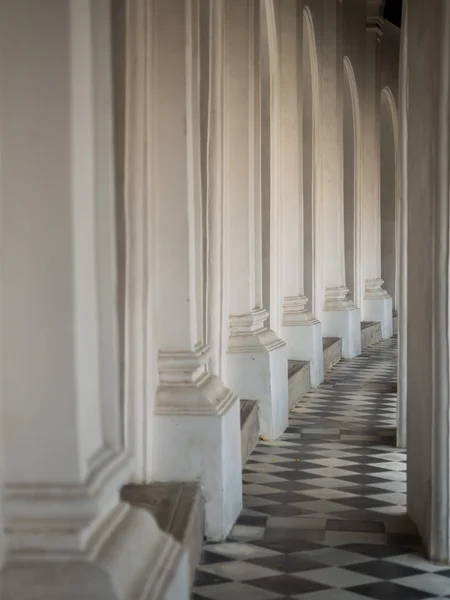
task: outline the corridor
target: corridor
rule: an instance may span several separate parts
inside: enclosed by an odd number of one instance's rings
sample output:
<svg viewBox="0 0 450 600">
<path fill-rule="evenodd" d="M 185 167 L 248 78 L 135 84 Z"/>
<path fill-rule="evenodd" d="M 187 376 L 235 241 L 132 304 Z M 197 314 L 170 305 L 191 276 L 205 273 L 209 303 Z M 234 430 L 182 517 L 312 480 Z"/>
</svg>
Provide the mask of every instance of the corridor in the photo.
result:
<svg viewBox="0 0 450 600">
<path fill-rule="evenodd" d="M 370 347 L 357 358 L 342 361 L 330 371 L 323 384 L 309 393 L 291 413 L 289 428 L 276 442 L 261 441 L 249 459 L 243 472 L 244 509 L 226 543 L 206 544 L 194 586 L 193 600 L 265 600 L 291 598 L 314 600 L 362 600 L 367 598 L 385 600 L 413 600 L 450 597 L 450 569 L 430 564 L 423 559 L 420 541 L 412 524 L 406 516 L 406 453 L 395 448 L 397 339 L 393 338 Z"/>
</svg>

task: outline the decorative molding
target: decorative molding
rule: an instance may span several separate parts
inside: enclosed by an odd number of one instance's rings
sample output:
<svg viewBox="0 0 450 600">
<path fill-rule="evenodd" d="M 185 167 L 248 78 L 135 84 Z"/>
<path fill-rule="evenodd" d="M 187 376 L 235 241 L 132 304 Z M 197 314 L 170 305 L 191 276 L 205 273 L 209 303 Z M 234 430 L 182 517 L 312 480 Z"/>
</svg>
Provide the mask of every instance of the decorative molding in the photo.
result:
<svg viewBox="0 0 450 600">
<path fill-rule="evenodd" d="M 366 27 L 367 31 L 371 32 L 376 33 L 379 39 L 383 34 L 384 22 L 384 12 L 385 0 L 366 0 Z"/>
<path fill-rule="evenodd" d="M 214 416 L 223 414 L 239 398 L 227 388 L 219 378 L 208 372 L 207 363 L 209 356 L 209 347 L 204 344 L 191 351 L 160 351 L 158 360 L 160 381 L 157 391 L 155 413 L 157 415 L 171 415 Z"/>
<path fill-rule="evenodd" d="M 10 552 L 20 560 L 36 553 L 43 554 L 42 560 L 68 559 L 77 557 L 81 554 L 90 554 L 105 528 L 111 531 L 116 527 L 119 517 L 123 512 L 119 504 L 119 489 L 130 476 L 133 466 L 132 456 L 126 451 L 105 453 L 103 462 L 92 472 L 84 483 L 56 485 L 52 483 L 26 484 L 5 484 L 4 509 L 6 530 L 8 535 Z"/>
<path fill-rule="evenodd" d="M 379 278 L 374 279 L 369 279 L 365 281 L 365 288 L 364 299 L 376 299 L 389 298 L 390 296 L 387 291 L 383 287 L 384 281 Z"/>
<path fill-rule="evenodd" d="M 279 338 L 275 332 L 265 327 L 265 322 L 270 314 L 264 309 L 257 309 L 247 314 L 230 316 L 230 334 L 227 351 L 229 353 L 267 352 L 285 346 L 285 342 Z"/>
<path fill-rule="evenodd" d="M 178 600 L 180 589 L 189 589 L 188 562 L 185 549 L 169 535 L 161 531 L 152 515 L 141 509 L 130 508 L 129 504 L 121 503 L 115 514 L 91 548 L 72 557 L 73 561 L 67 562 L 65 554 L 41 552 L 37 555 L 31 552 L 26 560 L 16 555 L 14 548 L 10 550 L 9 560 L 12 568 L 6 568 L 3 574 L 4 589 L 15 589 L 17 597 L 34 598 L 46 592 L 53 597 L 58 598 L 91 596 L 94 582 L 96 595 L 114 600 L 130 600 L 137 597 L 147 600 L 158 600 L 162 598 Z M 133 555 L 130 559 L 129 548 L 133 548 Z"/>
<path fill-rule="evenodd" d="M 311 325 L 319 322 L 312 313 L 307 310 L 308 298 L 305 296 L 289 296 L 291 297 L 284 297 L 282 321 L 282 326 L 296 326 Z"/>
<path fill-rule="evenodd" d="M 327 287 L 325 290 L 325 296 L 324 311 L 336 311 L 343 310 L 345 311 L 358 310 L 357 308 L 349 297 L 349 291 L 347 287 L 343 286 L 338 286 L 334 287 Z"/>
</svg>

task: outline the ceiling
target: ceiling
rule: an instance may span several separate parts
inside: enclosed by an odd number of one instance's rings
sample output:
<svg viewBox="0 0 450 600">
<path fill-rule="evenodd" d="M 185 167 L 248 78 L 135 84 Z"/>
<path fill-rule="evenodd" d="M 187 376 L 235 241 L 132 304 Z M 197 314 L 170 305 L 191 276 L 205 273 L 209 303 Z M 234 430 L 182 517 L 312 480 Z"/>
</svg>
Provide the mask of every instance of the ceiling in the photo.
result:
<svg viewBox="0 0 450 600">
<path fill-rule="evenodd" d="M 386 0 L 384 11 L 384 15 L 385 19 L 389 21 L 398 27 L 402 26 L 401 25 L 402 5 L 402 0 Z"/>
</svg>

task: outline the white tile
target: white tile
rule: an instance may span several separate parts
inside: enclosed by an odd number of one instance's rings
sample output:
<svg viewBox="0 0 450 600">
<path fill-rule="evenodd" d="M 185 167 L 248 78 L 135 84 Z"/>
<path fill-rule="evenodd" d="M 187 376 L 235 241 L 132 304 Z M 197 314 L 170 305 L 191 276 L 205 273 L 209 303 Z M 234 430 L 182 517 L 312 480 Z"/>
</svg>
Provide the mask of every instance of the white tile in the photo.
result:
<svg viewBox="0 0 450 600">
<path fill-rule="evenodd" d="M 281 597 L 281 595 L 241 583 L 237 582 L 232 582 L 218 585 L 202 586 L 194 589 L 193 591 L 210 600 L 275 600 Z"/>
<path fill-rule="evenodd" d="M 424 573 L 426 574 L 417 575 L 398 579 L 393 581 L 399 584 L 413 588 L 430 594 L 443 596 L 449 593 L 450 589 L 450 579 L 446 577 L 441 576 L 437 573 Z"/>
<path fill-rule="evenodd" d="M 373 583 L 379 581 L 379 579 L 336 567 L 331 567 L 322 569 L 305 571 L 300 574 L 293 574 L 304 578 L 319 583 L 340 589 L 344 588 Z"/>
<path fill-rule="evenodd" d="M 309 559 L 316 562 L 323 563 L 324 565 L 336 567 L 343 567 L 372 561 L 373 559 L 367 556 L 362 555 L 358 553 L 350 552 L 343 549 L 330 547 L 332 548 L 326 548 L 298 553 L 294 553 L 293 556 L 300 555 L 298 556 L 305 555 Z"/>
<path fill-rule="evenodd" d="M 355 494 L 348 493 L 342 490 L 325 488 L 316 488 L 318 489 L 304 490 L 297 492 L 304 495 L 311 496 L 317 498 L 329 500 L 344 498 L 355 497 Z"/>
<path fill-rule="evenodd" d="M 233 558 L 237 560 L 241 559 L 246 560 L 263 557 L 280 555 L 280 552 L 275 551 L 248 544 L 235 542 L 231 543 L 227 543 L 208 545 L 204 548 L 217 554 Z"/>
<path fill-rule="evenodd" d="M 261 540 L 264 536 L 265 531 L 265 527 L 252 526 L 242 525 L 235 525 L 232 530 L 230 535 L 235 539 L 241 541 L 252 541 Z"/>
<path fill-rule="evenodd" d="M 236 561 L 230 561 L 232 562 L 219 563 L 201 566 L 201 570 L 205 572 L 210 573 L 235 581 L 242 581 L 280 575 L 280 572 L 275 570 L 259 566 L 248 562 Z"/>
<path fill-rule="evenodd" d="M 448 567 L 434 564 L 417 554 L 413 553 L 403 555 L 391 557 L 388 560 L 393 563 L 419 569 L 423 571 L 432 572 L 437 572 L 448 569 Z"/>
</svg>

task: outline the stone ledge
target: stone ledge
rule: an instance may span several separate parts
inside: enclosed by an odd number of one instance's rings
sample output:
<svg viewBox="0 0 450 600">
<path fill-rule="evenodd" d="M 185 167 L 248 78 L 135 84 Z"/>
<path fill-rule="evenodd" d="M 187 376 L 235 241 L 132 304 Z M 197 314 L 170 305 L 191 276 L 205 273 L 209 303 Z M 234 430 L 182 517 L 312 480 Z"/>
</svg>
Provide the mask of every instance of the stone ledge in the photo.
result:
<svg viewBox="0 0 450 600">
<path fill-rule="evenodd" d="M 289 409 L 294 408 L 301 398 L 308 393 L 311 388 L 310 377 L 310 366 L 309 362 L 294 360 L 288 360 L 288 379 Z"/>
<path fill-rule="evenodd" d="M 363 349 L 373 344 L 381 341 L 382 339 L 381 322 L 361 322 L 361 348 Z"/>
<path fill-rule="evenodd" d="M 192 586 L 196 568 L 199 564 L 205 529 L 204 522 L 204 502 L 200 485 L 196 483 L 187 483 L 170 482 L 166 483 L 152 483 L 145 485 L 129 484 L 122 489 L 122 500 L 137 508 L 145 509 L 152 514 L 161 530 L 169 534 L 188 551 L 191 582 Z"/>
<path fill-rule="evenodd" d="M 323 338 L 323 346 L 324 368 L 324 375 L 337 363 L 341 360 L 342 356 L 342 342 L 341 338 L 335 338 L 330 337 L 328 338 Z"/>
<path fill-rule="evenodd" d="M 259 427 L 258 404 L 256 400 L 241 400 L 240 403 L 241 408 L 240 413 L 241 433 L 242 466 L 244 466 L 253 450 L 257 445 L 259 438 Z"/>
</svg>

